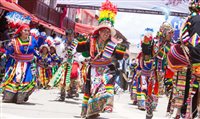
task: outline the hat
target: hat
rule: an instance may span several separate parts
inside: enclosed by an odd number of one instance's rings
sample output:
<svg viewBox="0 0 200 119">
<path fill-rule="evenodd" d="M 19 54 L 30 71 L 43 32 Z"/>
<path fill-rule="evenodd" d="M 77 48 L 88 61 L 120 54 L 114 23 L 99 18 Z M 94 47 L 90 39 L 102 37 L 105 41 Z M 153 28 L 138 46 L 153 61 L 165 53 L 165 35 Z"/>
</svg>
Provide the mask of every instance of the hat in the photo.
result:
<svg viewBox="0 0 200 119">
<path fill-rule="evenodd" d="M 170 23 L 166 22 L 163 22 L 163 23 L 160 28 L 160 32 L 159 35 L 163 37 L 166 37 L 166 33 L 171 31 L 175 31 L 174 30 Z"/>
<path fill-rule="evenodd" d="M 31 35 L 35 37 L 37 40 L 40 34 L 39 30 L 35 28 L 34 28 L 30 30 Z"/>
<path fill-rule="evenodd" d="M 54 48 L 56 53 L 57 51 L 56 50 L 56 46 L 54 44 L 50 46 L 49 49 Z"/>
<path fill-rule="evenodd" d="M 52 40 L 54 40 L 53 37 L 49 36 L 45 39 L 45 43 L 49 44 L 47 45 L 52 45 L 54 41 Z"/>
<path fill-rule="evenodd" d="M 113 36 L 117 33 L 116 32 L 113 26 L 114 26 L 114 23 L 117 12 L 117 7 L 114 5 L 108 0 L 105 1 L 107 2 L 102 3 L 102 5 L 100 11 L 99 19 L 98 20 L 99 24 L 95 29 L 93 33 L 93 35 L 99 34 L 98 33 L 98 31 L 105 28 L 109 29 L 111 33 L 111 36 Z"/>
<path fill-rule="evenodd" d="M 25 24 L 24 24 L 20 26 L 15 33 L 16 34 L 18 34 L 23 30 L 27 28 L 31 29 L 30 28 L 29 25 Z"/>
<path fill-rule="evenodd" d="M 43 48 L 47 48 L 47 49 L 49 53 L 50 49 L 48 45 L 49 44 L 43 44 L 42 46 L 41 44 L 39 51 L 40 51 L 40 53 Z"/>
</svg>

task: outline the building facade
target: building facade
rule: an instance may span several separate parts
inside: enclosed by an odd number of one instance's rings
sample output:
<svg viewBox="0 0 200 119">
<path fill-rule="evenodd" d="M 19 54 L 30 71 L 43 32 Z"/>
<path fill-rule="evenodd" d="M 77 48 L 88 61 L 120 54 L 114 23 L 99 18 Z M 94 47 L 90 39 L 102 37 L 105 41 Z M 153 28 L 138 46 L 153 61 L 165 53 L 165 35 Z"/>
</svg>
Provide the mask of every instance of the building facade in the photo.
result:
<svg viewBox="0 0 200 119">
<path fill-rule="evenodd" d="M 129 51 L 131 60 L 132 58 L 136 58 L 139 52 L 140 53 L 141 52 L 141 48 L 140 44 L 132 44 L 134 43 L 130 44 Z"/>
<path fill-rule="evenodd" d="M 64 12 L 63 10 L 66 8 L 57 8 L 57 0 L 18 0 L 18 4 L 24 8 L 28 11 L 36 16 L 41 19 L 58 27 L 65 29 L 72 28 L 72 30 L 75 26 L 75 20 L 76 10 L 74 9 L 69 9 Z M 64 14 L 64 18 L 63 16 Z"/>
</svg>

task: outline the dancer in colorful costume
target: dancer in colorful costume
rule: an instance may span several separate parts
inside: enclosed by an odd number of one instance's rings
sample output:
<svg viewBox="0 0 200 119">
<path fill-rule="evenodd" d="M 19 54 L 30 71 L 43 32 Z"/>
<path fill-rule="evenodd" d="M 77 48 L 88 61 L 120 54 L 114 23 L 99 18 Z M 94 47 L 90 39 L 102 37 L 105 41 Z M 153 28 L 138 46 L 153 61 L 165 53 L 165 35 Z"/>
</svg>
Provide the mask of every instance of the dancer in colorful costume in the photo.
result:
<svg viewBox="0 0 200 119">
<path fill-rule="evenodd" d="M 74 31 L 71 29 L 69 29 L 65 32 L 67 33 L 66 35 L 68 39 L 67 38 L 67 43 L 66 43 L 64 48 L 62 52 L 63 52 L 63 56 L 64 55 L 62 64 L 57 71 L 55 75 L 54 75 L 50 84 L 52 86 L 57 86 L 59 84 L 61 88 L 60 98 L 59 99 L 60 101 L 64 101 L 66 97 L 66 91 L 70 90 L 70 86 L 71 80 L 70 75 L 71 77 L 72 66 L 74 59 L 73 61 L 74 57 L 75 52 L 76 54 L 76 49 L 78 42 L 74 37 Z"/>
<path fill-rule="evenodd" d="M 57 54 L 56 50 L 56 46 L 55 45 L 51 45 L 50 48 L 50 54 L 51 60 L 52 72 L 52 76 L 54 76 L 59 66 L 60 66 L 61 60 Z"/>
<path fill-rule="evenodd" d="M 4 46 L 3 48 L 3 44 L 1 41 L 0 46 L 0 57 L 2 57 L 0 60 L 0 84 L 2 82 L 5 72 L 5 70 L 6 58 L 4 58 L 5 50 Z"/>
<path fill-rule="evenodd" d="M 141 44 L 142 50 L 141 54 L 140 52 L 137 58 L 138 62 L 138 64 L 136 70 L 136 74 L 134 74 L 133 89 L 131 94 L 131 98 L 132 98 L 134 104 L 137 104 L 139 109 L 141 110 L 145 110 L 146 109 L 145 105 L 149 103 L 146 102 L 147 97 L 149 96 L 149 92 L 151 92 L 148 86 L 149 86 L 152 80 L 154 81 L 154 77 L 153 64 L 154 61 L 152 57 L 153 57 L 153 45 L 154 43 L 152 35 L 153 30 L 149 28 L 147 28 L 146 30 L 145 28 L 146 34 L 142 36 L 142 42 Z M 152 83 L 151 85 L 153 85 Z"/>
<path fill-rule="evenodd" d="M 79 86 L 79 82 L 80 72 L 79 65 L 78 61 L 74 60 L 72 64 L 72 66 L 70 78 L 70 83 L 69 90 L 67 90 L 67 94 L 69 94 L 67 96 L 68 98 L 77 97 L 79 96 L 78 92 Z"/>
<path fill-rule="evenodd" d="M 173 70 L 175 75 L 174 76 L 173 88 L 173 92 L 169 101 L 168 110 L 167 110 L 171 115 L 175 109 L 173 108 L 177 108 L 176 119 L 182 118 L 191 119 L 195 117 L 197 113 L 197 103 L 199 108 L 199 100 L 197 96 L 198 96 L 199 81 L 200 71 L 199 73 L 200 65 L 200 46 L 199 41 L 200 43 L 200 36 L 199 38 L 200 32 L 200 14 L 199 16 L 200 10 L 200 1 L 198 0 L 192 0 L 189 6 L 191 13 L 182 28 L 180 36 L 180 43 L 173 46 L 168 54 L 168 61 L 169 67 Z"/>
<path fill-rule="evenodd" d="M 158 92 L 153 88 L 158 88 L 154 85 L 156 85 L 155 80 L 155 73 L 154 68 L 155 70 L 154 63 L 153 55 L 154 51 L 153 47 L 154 45 L 154 41 L 152 35 L 153 29 L 149 28 L 146 29 L 147 33 L 145 35 L 141 45 L 142 49 L 142 54 L 139 60 L 139 66 L 141 69 L 141 75 L 138 82 L 139 82 L 141 90 L 145 95 L 146 93 L 146 97 L 144 101 L 143 103 L 142 101 L 143 107 L 145 104 L 145 108 L 147 112 L 146 119 L 152 118 L 153 114 L 153 111 L 155 108 L 153 104 L 155 96 L 154 95 Z"/>
<path fill-rule="evenodd" d="M 38 66 L 39 76 L 39 80 L 42 87 L 43 88 L 45 89 L 48 88 L 48 84 L 51 78 L 51 70 L 50 72 L 51 68 L 50 66 L 51 60 L 51 56 L 50 58 L 49 52 L 50 50 L 48 45 L 46 44 L 45 44 L 41 46 L 39 50 L 40 59 L 37 60 L 38 64 L 39 68 Z"/>
<path fill-rule="evenodd" d="M 156 71 L 156 80 L 159 81 L 159 91 L 160 95 L 163 95 L 164 93 L 164 80 L 166 77 L 168 81 L 172 79 L 173 74 L 170 69 L 168 68 L 167 67 L 167 54 L 170 49 L 171 44 L 172 46 L 172 43 L 173 31 L 174 33 L 173 29 L 169 23 L 165 22 L 161 25 L 160 30 L 157 35 L 158 44 L 156 45 L 159 45 L 155 48 L 153 49 L 157 50 L 156 53 L 155 59 Z M 171 74 L 171 72 L 172 73 L 172 77 Z M 167 76 L 166 74 L 167 72 Z"/>
<path fill-rule="evenodd" d="M 136 62 L 134 68 L 134 72 L 132 80 L 133 80 L 132 83 L 132 85 L 131 96 L 130 96 L 133 103 L 133 105 L 137 105 L 138 107 L 138 109 L 143 110 L 145 110 L 145 106 L 146 94 L 146 90 L 142 90 L 142 86 L 144 82 L 144 85 L 146 85 L 146 81 L 144 80 L 142 83 L 141 76 L 141 71 L 140 62 L 142 58 L 142 52 L 141 52 L 137 55 L 136 60 Z"/>
<path fill-rule="evenodd" d="M 37 42 L 34 37 L 30 36 L 30 28 L 28 24 L 26 24 L 28 20 L 30 23 L 30 18 L 28 17 L 24 18 L 24 16 L 16 12 L 10 12 L 6 15 L 8 15 L 9 20 L 13 18 L 15 22 L 13 23 L 16 23 L 16 19 L 18 19 L 17 21 L 25 20 L 25 22 L 21 22 L 20 26 L 15 33 L 15 34 L 19 36 L 15 38 L 7 45 L 9 46 L 6 50 L 6 55 L 10 56 L 14 59 L 14 63 L 10 65 L 8 70 L 7 70 L 3 81 L 0 87 L 3 88 L 4 93 L 3 94 L 3 101 L 7 102 L 11 102 L 22 103 L 28 100 L 29 97 L 33 91 L 35 86 L 35 80 L 36 78 L 35 73 L 36 67 L 33 65 L 35 50 L 34 48 L 39 47 L 44 41 L 44 37 L 39 37 Z M 19 15 L 20 17 L 22 19 L 19 19 Z"/>
<path fill-rule="evenodd" d="M 83 55 L 87 55 L 91 57 L 88 67 L 87 74 L 87 78 L 85 86 L 82 108 L 81 117 L 85 118 L 94 118 L 98 116 L 100 112 L 104 111 L 108 111 L 112 112 L 112 102 L 111 104 L 114 94 L 114 84 L 116 77 L 116 73 L 114 65 L 113 66 L 112 61 L 114 58 L 118 59 L 122 59 L 126 48 L 119 44 L 114 43 L 111 37 L 115 35 L 116 31 L 113 27 L 115 17 L 117 12 L 117 8 L 110 1 L 106 0 L 106 2 L 102 4 L 101 10 L 100 11 L 99 22 L 99 26 L 94 30 L 93 34 L 89 40 L 87 40 L 83 37 L 78 39 L 78 44 L 77 51 L 83 53 Z"/>
</svg>

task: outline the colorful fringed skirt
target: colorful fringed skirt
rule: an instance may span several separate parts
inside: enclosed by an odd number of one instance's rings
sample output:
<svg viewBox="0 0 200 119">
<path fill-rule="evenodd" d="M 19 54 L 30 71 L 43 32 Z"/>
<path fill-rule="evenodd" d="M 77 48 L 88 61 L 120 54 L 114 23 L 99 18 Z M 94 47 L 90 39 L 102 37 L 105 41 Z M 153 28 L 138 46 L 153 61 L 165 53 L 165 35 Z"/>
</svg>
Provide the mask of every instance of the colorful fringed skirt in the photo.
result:
<svg viewBox="0 0 200 119">
<path fill-rule="evenodd" d="M 51 77 L 51 73 L 50 68 L 46 68 L 40 67 L 38 69 L 39 73 L 39 77 L 40 85 L 41 83 L 42 87 L 44 87 L 44 88 L 48 86 L 48 84 L 50 81 Z"/>
<path fill-rule="evenodd" d="M 91 116 L 97 114 L 98 114 L 104 111 L 108 111 L 112 112 L 113 103 L 114 93 L 114 82 L 116 78 L 114 73 L 106 72 L 108 68 L 107 66 L 91 66 L 90 71 L 90 79 L 88 79 L 86 80 L 85 91 L 82 106 L 82 114 L 80 114 L 84 117 L 85 116 Z"/>
<path fill-rule="evenodd" d="M 143 77 L 141 76 L 136 80 L 138 80 L 137 89 L 137 98 L 138 108 L 141 109 L 145 109 L 146 94 L 147 92 L 147 84 L 146 80 L 144 76 Z"/>
<path fill-rule="evenodd" d="M 36 82 L 36 65 L 32 62 L 27 62 L 15 61 L 15 64 L 12 66 L 11 64 L 10 66 L 7 70 L 5 74 L 4 80 L 3 81 L 1 85 L 2 90 L 3 88 L 4 93 L 3 100 L 11 102 L 13 102 L 15 97 L 17 96 L 17 103 L 21 103 L 30 96 L 34 89 Z"/>
<path fill-rule="evenodd" d="M 131 99 L 133 103 L 133 104 L 137 104 L 137 93 L 138 83 L 138 79 L 135 75 L 133 78 L 132 86 L 131 95 Z"/>
</svg>

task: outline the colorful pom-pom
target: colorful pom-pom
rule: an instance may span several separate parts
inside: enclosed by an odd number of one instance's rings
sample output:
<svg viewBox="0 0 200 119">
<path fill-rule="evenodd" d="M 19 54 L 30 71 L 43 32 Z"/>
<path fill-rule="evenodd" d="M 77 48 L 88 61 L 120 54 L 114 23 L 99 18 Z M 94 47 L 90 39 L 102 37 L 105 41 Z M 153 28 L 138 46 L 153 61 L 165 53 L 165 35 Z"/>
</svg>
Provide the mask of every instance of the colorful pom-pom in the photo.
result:
<svg viewBox="0 0 200 119">
<path fill-rule="evenodd" d="M 117 12 L 117 7 L 114 5 L 108 0 L 105 1 L 107 2 L 102 3 L 101 9 L 100 10 L 99 23 L 101 23 L 103 21 L 110 21 L 113 27 L 115 19 Z"/>
</svg>

